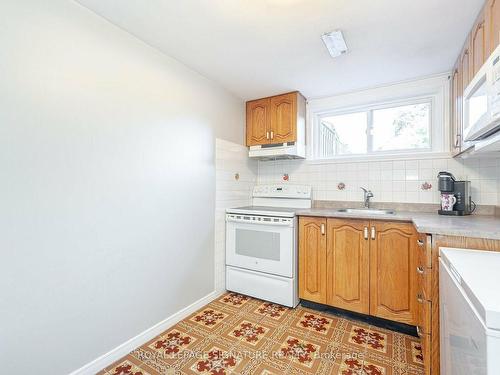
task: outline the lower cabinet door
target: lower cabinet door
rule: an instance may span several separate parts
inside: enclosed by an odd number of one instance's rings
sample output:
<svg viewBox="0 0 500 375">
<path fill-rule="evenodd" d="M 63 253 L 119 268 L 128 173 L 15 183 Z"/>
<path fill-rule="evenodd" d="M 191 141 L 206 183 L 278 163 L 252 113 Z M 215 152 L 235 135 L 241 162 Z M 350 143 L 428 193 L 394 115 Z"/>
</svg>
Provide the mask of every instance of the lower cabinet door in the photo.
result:
<svg viewBox="0 0 500 375">
<path fill-rule="evenodd" d="M 419 333 L 428 334 L 432 333 L 431 326 L 431 306 L 432 306 L 431 302 L 421 298 L 421 294 L 417 294 L 416 324 Z"/>
<path fill-rule="evenodd" d="M 417 301 L 416 297 L 418 292 L 416 268 L 418 264 L 417 242 L 418 235 L 412 224 L 392 222 L 378 222 L 372 221 L 370 231 L 371 242 L 370 251 L 370 315 L 412 325 L 417 325 Z"/>
<path fill-rule="evenodd" d="M 326 218 L 300 217 L 299 222 L 299 297 L 306 300 L 324 304 L 326 303 L 326 284 L 327 280 L 326 271 Z"/>
<path fill-rule="evenodd" d="M 369 235 L 369 221 L 355 220 L 328 219 L 327 224 L 327 304 L 336 307 L 365 314 L 369 314 L 369 266 L 369 250 L 370 246 Z"/>
</svg>

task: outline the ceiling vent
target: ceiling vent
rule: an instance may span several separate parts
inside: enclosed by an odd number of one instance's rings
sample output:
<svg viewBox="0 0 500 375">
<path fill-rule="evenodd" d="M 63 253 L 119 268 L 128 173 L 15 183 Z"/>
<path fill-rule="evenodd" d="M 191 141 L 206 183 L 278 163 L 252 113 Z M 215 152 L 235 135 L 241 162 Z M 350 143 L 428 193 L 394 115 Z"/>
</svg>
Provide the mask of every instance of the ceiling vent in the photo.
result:
<svg viewBox="0 0 500 375">
<path fill-rule="evenodd" d="M 348 49 L 345 40 L 343 36 L 342 31 L 338 30 L 337 31 L 333 31 L 322 35 L 322 39 L 331 56 L 333 57 L 337 57 L 343 54 L 347 53 Z"/>
</svg>

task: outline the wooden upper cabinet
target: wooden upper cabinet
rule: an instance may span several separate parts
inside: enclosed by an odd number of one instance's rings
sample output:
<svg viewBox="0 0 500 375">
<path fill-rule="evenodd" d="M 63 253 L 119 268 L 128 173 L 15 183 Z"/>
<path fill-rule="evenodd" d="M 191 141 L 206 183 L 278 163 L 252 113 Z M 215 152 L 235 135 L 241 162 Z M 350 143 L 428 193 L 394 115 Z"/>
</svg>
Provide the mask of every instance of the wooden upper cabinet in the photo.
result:
<svg viewBox="0 0 500 375">
<path fill-rule="evenodd" d="M 248 102 L 247 103 L 247 146 L 252 146 L 270 144 L 277 144 L 295 142 L 300 140 L 305 143 L 305 98 L 298 92 L 293 92 Z"/>
<path fill-rule="evenodd" d="M 500 0 L 487 0 L 486 7 L 484 10 L 485 26 L 485 39 L 487 51 L 487 54 L 490 55 L 500 43 Z"/>
<path fill-rule="evenodd" d="M 469 80 L 472 80 L 475 75 L 483 65 L 489 55 L 489 51 L 487 50 L 486 37 L 485 22 L 484 15 L 485 14 L 481 13 L 472 31 L 470 38 L 470 75 Z"/>
<path fill-rule="evenodd" d="M 296 141 L 297 121 L 297 93 L 293 93 L 272 97 L 271 100 L 271 143 L 277 143 L 294 142 Z"/>
<path fill-rule="evenodd" d="M 461 79 L 462 77 L 461 87 L 462 93 L 467 87 L 472 77 L 470 77 L 470 60 L 469 43 L 466 43 L 466 45 L 463 50 L 460 57 L 460 63 Z"/>
<path fill-rule="evenodd" d="M 318 218 L 300 217 L 299 222 L 299 297 L 311 301 L 325 304 L 327 300 L 326 285 L 327 279 L 326 260 L 326 249 L 327 245 L 326 236 L 326 228 L 327 220 L 324 218 Z"/>
<path fill-rule="evenodd" d="M 368 235 L 369 221 L 355 220 L 328 219 L 327 224 L 327 304 L 336 307 L 365 314 L 369 314 L 369 240 Z"/>
<path fill-rule="evenodd" d="M 463 93 L 476 74 L 490 56 L 493 51 L 500 45 L 500 0 L 486 0 L 485 4 L 474 24 L 474 25 L 468 36 L 464 46 L 457 60 L 456 66 L 454 69 L 450 110 L 451 112 L 451 136 L 452 154 L 456 157 L 462 150 L 463 141 L 462 136 L 462 105 Z"/>
<path fill-rule="evenodd" d="M 246 130 L 247 146 L 259 145 L 269 143 L 270 125 L 270 98 L 246 102 L 246 118 L 247 126 Z"/>
<path fill-rule="evenodd" d="M 461 152 L 461 148 L 462 124 L 462 106 L 461 102 L 462 98 L 461 83 L 461 76 L 460 63 L 457 63 L 456 67 L 453 71 L 451 79 L 451 142 L 453 156 Z"/>
<path fill-rule="evenodd" d="M 412 224 L 389 222 L 372 222 L 370 233 L 371 238 L 370 253 L 370 314 L 379 317 L 412 325 L 416 325 L 418 308 L 417 304 L 418 282 L 416 271 L 418 263 L 418 256 L 417 241 L 419 237 Z"/>
</svg>

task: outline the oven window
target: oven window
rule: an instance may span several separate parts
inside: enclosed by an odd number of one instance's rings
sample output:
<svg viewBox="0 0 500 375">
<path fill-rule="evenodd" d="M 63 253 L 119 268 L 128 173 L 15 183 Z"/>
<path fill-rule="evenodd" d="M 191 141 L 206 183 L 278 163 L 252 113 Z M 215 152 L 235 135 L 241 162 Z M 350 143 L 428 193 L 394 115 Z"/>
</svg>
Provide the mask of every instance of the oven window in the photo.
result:
<svg viewBox="0 0 500 375">
<path fill-rule="evenodd" d="M 235 250 L 236 254 L 255 258 L 271 260 L 276 261 L 280 261 L 280 233 L 243 229 L 235 229 Z"/>
</svg>

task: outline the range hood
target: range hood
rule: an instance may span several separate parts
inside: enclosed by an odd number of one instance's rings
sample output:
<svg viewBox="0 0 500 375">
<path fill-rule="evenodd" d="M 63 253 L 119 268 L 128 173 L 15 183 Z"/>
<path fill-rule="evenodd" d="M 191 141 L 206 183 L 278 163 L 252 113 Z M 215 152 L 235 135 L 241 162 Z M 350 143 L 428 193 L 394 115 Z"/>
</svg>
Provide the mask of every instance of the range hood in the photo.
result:
<svg viewBox="0 0 500 375">
<path fill-rule="evenodd" d="M 249 158 L 256 158 L 262 160 L 269 160 L 292 159 L 305 159 L 306 155 L 305 145 L 301 143 L 295 142 L 289 143 L 273 144 L 254 146 L 249 147 Z"/>
<path fill-rule="evenodd" d="M 480 141 L 475 144 L 475 148 L 476 152 L 482 154 L 487 154 L 485 153 L 496 155 L 498 158 L 500 155 L 500 132 L 497 132 L 489 137 Z"/>
<path fill-rule="evenodd" d="M 500 158 L 500 132 L 498 132 L 480 141 L 475 142 L 455 157 L 463 159 L 472 158 Z"/>
</svg>

